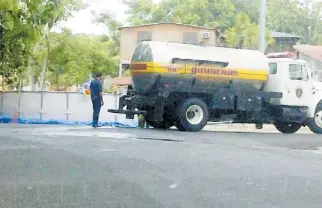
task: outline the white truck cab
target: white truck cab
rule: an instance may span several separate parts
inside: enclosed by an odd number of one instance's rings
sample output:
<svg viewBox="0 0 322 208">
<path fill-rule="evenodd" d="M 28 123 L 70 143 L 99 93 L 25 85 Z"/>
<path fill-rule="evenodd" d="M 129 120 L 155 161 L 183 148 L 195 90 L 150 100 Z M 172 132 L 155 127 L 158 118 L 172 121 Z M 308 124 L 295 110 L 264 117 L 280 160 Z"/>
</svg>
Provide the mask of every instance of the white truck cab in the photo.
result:
<svg viewBox="0 0 322 208">
<path fill-rule="evenodd" d="M 275 105 L 300 107 L 307 108 L 307 122 L 303 125 L 307 125 L 314 133 L 322 134 L 322 83 L 319 79 L 319 74 L 313 71 L 308 67 L 308 63 L 304 60 L 291 58 L 277 57 L 269 58 L 269 78 L 264 90 L 268 92 L 280 92 L 284 95 L 281 99 L 273 100 Z"/>
</svg>

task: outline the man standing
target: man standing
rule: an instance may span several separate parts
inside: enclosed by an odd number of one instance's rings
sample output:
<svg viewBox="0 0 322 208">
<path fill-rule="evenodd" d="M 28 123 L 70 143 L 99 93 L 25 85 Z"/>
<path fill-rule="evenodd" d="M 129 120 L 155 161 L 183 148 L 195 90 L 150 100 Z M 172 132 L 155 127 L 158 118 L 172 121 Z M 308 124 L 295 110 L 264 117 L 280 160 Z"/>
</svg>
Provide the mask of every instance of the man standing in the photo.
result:
<svg viewBox="0 0 322 208">
<path fill-rule="evenodd" d="M 102 106 L 104 105 L 102 93 L 102 83 L 101 85 L 102 78 L 102 74 L 100 73 L 96 73 L 95 75 L 95 79 L 91 82 L 90 86 L 92 105 L 93 103 L 93 122 L 92 124 L 94 128 L 100 127 L 98 125 L 99 116 L 101 107 Z"/>
</svg>

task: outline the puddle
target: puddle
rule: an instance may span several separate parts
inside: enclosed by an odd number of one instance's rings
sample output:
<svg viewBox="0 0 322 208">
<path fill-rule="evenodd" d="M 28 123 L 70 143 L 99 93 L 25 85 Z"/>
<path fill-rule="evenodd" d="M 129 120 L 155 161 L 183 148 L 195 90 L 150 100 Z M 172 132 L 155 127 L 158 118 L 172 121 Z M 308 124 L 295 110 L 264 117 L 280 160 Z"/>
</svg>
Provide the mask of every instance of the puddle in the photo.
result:
<svg viewBox="0 0 322 208">
<path fill-rule="evenodd" d="M 71 130 L 71 129 L 59 131 L 50 129 L 50 130 L 47 129 L 46 131 L 42 130 L 43 131 L 34 131 L 28 132 L 29 135 L 38 136 L 52 136 L 73 137 L 93 137 L 100 138 L 121 139 L 126 139 L 147 140 L 157 141 L 172 142 L 176 142 L 180 143 L 185 141 L 182 140 L 174 139 L 159 138 L 147 137 L 133 134 L 125 133 L 108 132 L 100 131 L 90 131 L 92 130 L 86 131 L 78 131 L 74 129 Z"/>
<path fill-rule="evenodd" d="M 322 155 L 322 147 L 313 147 L 309 149 L 310 152 L 314 152 L 313 153 Z"/>
<path fill-rule="evenodd" d="M 125 138 L 129 138 L 134 137 L 130 135 L 132 134 L 117 133 L 103 132 L 86 132 L 68 131 L 57 132 L 51 131 L 42 132 L 44 131 L 40 132 L 33 132 L 34 135 L 38 135 L 57 136 L 66 136 L 85 137 L 89 137 L 112 138 L 116 138 L 120 139 Z"/>
</svg>

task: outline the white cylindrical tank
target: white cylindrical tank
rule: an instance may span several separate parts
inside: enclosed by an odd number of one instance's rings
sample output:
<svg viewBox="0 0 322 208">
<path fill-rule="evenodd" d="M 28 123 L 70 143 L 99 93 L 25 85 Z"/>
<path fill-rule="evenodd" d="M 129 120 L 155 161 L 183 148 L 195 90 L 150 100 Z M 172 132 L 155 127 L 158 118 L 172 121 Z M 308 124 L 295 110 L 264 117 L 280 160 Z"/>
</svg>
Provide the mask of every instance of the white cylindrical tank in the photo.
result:
<svg viewBox="0 0 322 208">
<path fill-rule="evenodd" d="M 155 84 L 158 79 L 160 84 L 167 87 L 178 88 L 184 87 L 205 89 L 205 88 L 226 87 L 229 85 L 238 90 L 261 90 L 268 79 L 268 74 L 269 70 L 268 59 L 263 53 L 253 50 L 237 49 L 209 46 L 201 46 L 178 43 L 151 41 L 141 42 L 137 47 L 132 57 L 131 68 L 134 86 L 136 90 L 144 94 L 148 93 Z"/>
</svg>

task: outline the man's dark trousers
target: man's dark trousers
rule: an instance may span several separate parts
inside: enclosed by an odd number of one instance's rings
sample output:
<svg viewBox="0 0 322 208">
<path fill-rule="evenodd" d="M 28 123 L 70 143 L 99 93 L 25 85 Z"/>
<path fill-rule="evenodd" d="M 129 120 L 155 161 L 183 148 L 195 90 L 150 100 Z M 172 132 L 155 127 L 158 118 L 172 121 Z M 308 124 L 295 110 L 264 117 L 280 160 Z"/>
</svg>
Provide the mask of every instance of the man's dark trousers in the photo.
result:
<svg viewBox="0 0 322 208">
<path fill-rule="evenodd" d="M 101 106 L 101 101 L 99 100 L 92 100 L 93 108 L 93 124 L 91 125 L 96 126 L 98 126 L 99 114 L 100 114 Z"/>
</svg>

